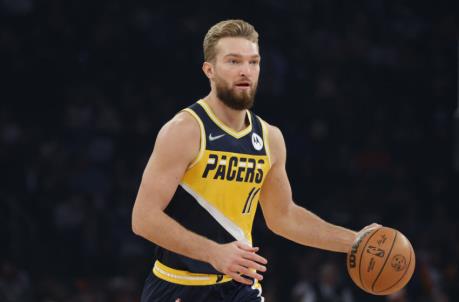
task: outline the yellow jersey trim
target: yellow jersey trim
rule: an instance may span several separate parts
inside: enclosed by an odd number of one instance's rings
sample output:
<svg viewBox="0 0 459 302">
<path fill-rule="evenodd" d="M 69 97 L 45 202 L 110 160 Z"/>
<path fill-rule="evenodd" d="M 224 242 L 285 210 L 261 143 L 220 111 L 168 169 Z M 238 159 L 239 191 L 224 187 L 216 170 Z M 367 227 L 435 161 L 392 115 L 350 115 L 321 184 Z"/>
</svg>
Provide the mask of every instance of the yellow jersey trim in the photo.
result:
<svg viewBox="0 0 459 302">
<path fill-rule="evenodd" d="M 269 131 L 267 123 L 262 119 L 260 118 L 261 123 L 262 127 L 263 135 L 263 139 L 265 146 L 266 154 L 268 158 L 269 166 L 270 167 L 272 166 L 271 155 L 269 144 Z"/>
<path fill-rule="evenodd" d="M 200 99 L 198 102 L 204 109 L 213 122 L 224 131 L 230 135 L 236 138 L 240 138 L 246 135 L 252 131 L 252 117 L 250 113 L 246 110 L 249 120 L 249 126 L 246 128 L 240 131 L 236 131 L 232 129 L 227 126 L 215 115 L 210 107 L 206 104 L 204 100 Z"/>
<path fill-rule="evenodd" d="M 197 114 L 192 110 L 188 108 L 182 110 L 190 114 L 195 118 L 199 125 L 200 129 L 200 147 L 198 155 L 196 157 L 188 167 L 187 170 L 191 168 L 198 163 L 204 153 L 206 144 L 206 138 L 205 129 L 203 123 Z"/>
<path fill-rule="evenodd" d="M 190 272 L 181 270 L 177 270 L 169 267 L 157 260 L 154 265 L 153 270 L 152 270 L 155 276 L 163 280 L 173 283 L 183 285 L 197 286 L 201 286 L 219 284 L 231 281 L 233 279 L 227 275 L 205 274 L 192 273 Z"/>
</svg>

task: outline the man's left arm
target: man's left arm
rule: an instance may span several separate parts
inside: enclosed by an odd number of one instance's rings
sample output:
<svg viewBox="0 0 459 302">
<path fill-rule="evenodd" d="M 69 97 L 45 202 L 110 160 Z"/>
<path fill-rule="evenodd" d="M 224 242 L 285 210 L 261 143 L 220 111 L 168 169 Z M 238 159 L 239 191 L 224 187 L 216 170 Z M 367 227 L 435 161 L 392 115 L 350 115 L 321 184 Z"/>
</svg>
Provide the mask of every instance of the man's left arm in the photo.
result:
<svg viewBox="0 0 459 302">
<path fill-rule="evenodd" d="M 291 188 L 285 168 L 286 158 L 286 149 L 284 140 L 281 131 L 277 128 L 272 126 L 268 126 L 269 130 L 271 157 L 272 166 L 265 180 L 261 190 L 260 201 L 264 217 L 269 229 L 281 236 L 303 245 L 338 252 L 348 252 L 357 235 L 357 232 L 329 223 L 325 221 L 310 211 L 295 204 L 292 198 Z M 374 224 L 369 227 L 377 226 Z"/>
</svg>

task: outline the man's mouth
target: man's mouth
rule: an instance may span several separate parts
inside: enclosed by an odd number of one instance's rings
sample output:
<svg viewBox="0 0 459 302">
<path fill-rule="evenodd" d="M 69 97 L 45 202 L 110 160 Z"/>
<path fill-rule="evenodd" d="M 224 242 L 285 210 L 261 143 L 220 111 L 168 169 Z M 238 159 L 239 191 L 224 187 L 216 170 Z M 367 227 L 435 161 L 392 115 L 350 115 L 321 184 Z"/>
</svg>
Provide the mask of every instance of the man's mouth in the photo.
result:
<svg viewBox="0 0 459 302">
<path fill-rule="evenodd" d="M 246 89 L 250 88 L 251 87 L 251 83 L 249 82 L 237 82 L 235 85 L 237 88 Z"/>
</svg>

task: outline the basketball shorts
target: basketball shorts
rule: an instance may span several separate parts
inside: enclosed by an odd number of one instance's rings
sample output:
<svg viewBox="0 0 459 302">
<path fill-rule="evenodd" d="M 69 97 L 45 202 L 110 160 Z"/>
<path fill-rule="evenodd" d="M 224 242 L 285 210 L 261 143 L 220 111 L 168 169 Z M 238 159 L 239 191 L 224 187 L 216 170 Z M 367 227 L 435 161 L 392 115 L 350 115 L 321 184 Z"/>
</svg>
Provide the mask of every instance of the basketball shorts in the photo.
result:
<svg viewBox="0 0 459 302">
<path fill-rule="evenodd" d="M 263 302 L 264 300 L 261 294 L 261 286 L 259 283 L 254 286 L 243 284 L 232 280 L 227 282 L 210 285 L 195 286 L 191 285 L 183 285 L 177 284 L 160 279 L 151 272 L 145 282 L 141 298 L 141 302 L 234 302 Z"/>
</svg>

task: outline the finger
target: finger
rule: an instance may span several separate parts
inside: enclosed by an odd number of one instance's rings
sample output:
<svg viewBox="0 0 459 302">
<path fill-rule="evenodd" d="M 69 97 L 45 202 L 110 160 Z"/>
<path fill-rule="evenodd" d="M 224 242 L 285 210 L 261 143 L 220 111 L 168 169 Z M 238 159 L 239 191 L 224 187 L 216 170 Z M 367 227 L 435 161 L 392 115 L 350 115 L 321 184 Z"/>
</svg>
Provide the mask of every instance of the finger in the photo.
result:
<svg viewBox="0 0 459 302">
<path fill-rule="evenodd" d="M 259 255 L 258 254 L 245 252 L 242 256 L 243 256 L 243 258 L 255 261 L 259 263 L 266 264 L 268 263 L 267 259 Z"/>
<path fill-rule="evenodd" d="M 248 277 L 250 277 L 256 279 L 260 281 L 263 280 L 263 276 L 245 267 L 241 266 L 237 266 L 236 270 L 242 274 Z"/>
<path fill-rule="evenodd" d="M 239 248 L 249 252 L 256 252 L 260 249 L 257 247 L 253 247 L 242 242 L 238 241 L 236 243 L 237 247 L 239 247 Z"/>
<path fill-rule="evenodd" d="M 252 285 L 253 283 L 253 281 L 243 277 L 237 273 L 236 272 L 232 272 L 228 274 L 234 280 L 241 283 L 248 285 Z"/>
<path fill-rule="evenodd" d="M 253 261 L 248 260 L 246 259 L 241 259 L 243 260 L 239 261 L 239 264 L 250 269 L 251 268 L 257 270 L 257 271 L 266 272 L 266 267 Z"/>
</svg>

